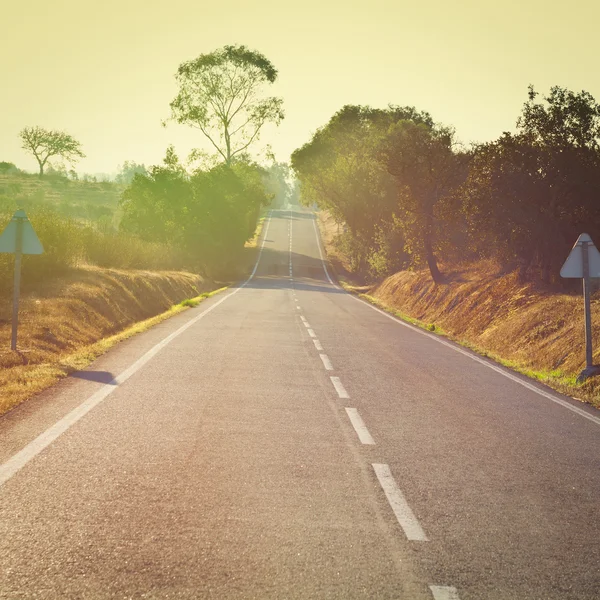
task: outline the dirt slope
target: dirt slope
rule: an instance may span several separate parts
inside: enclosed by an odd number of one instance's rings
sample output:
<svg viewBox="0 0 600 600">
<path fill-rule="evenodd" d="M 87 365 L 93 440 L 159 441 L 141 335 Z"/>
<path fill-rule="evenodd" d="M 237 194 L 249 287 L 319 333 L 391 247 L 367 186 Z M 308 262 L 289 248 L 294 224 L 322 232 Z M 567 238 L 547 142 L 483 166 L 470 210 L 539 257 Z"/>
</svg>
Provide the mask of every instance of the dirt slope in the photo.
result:
<svg viewBox="0 0 600 600">
<path fill-rule="evenodd" d="M 162 313 L 185 299 L 196 297 L 217 287 L 213 282 L 191 273 L 171 272 L 128 271 L 86 267 L 72 270 L 65 276 L 23 297 L 21 304 L 18 353 L 10 352 L 11 320 L 11 302 L 5 288 L 0 295 L 0 414 L 81 365 L 85 360 L 82 352 L 98 341 L 123 331 L 129 326 Z M 92 359 L 94 350 L 86 353 Z"/>
<path fill-rule="evenodd" d="M 575 379 L 585 365 L 583 317 L 583 302 L 581 293 L 569 294 L 537 282 L 521 282 L 516 273 L 504 273 L 501 266 L 489 261 L 481 261 L 473 264 L 444 268 L 448 281 L 443 284 L 434 284 L 428 271 L 400 271 L 372 287 L 359 289 L 373 301 L 395 310 L 405 317 L 418 320 L 420 324 L 454 339 L 515 369 L 537 378 L 565 393 L 600 406 L 600 376 L 582 385 L 575 384 Z M 331 244 L 336 231 L 330 219 L 325 216 L 321 218 L 321 227 L 330 259 L 339 272 L 343 272 L 346 265 L 344 258 Z M 594 350 L 594 364 L 600 364 L 600 294 L 596 293 L 592 302 Z"/>
</svg>

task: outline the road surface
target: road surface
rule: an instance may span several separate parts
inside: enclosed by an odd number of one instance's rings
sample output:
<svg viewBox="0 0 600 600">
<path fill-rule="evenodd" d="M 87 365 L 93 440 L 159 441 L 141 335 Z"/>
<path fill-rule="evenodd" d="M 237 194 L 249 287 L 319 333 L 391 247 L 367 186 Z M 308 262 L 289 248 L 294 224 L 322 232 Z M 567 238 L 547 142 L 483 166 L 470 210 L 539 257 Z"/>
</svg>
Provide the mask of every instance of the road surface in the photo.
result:
<svg viewBox="0 0 600 600">
<path fill-rule="evenodd" d="M 85 371 L 71 377 L 0 419 L 0 598 L 338 598 L 459 600 L 594 599 L 600 598 L 600 419 L 597 412 L 531 383 L 430 334 L 401 323 L 336 287 L 324 268 L 313 214 L 296 208 L 273 211 L 264 228 L 261 254 L 253 278 L 114 348 Z"/>
</svg>

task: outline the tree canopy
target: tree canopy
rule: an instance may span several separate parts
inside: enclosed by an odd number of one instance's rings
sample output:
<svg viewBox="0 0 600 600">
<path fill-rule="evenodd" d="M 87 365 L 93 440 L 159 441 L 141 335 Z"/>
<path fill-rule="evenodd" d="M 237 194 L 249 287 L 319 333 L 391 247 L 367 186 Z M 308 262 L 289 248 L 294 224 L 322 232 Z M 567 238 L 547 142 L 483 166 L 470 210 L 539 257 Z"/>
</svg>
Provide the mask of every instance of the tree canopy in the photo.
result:
<svg viewBox="0 0 600 600">
<path fill-rule="evenodd" d="M 256 164 L 237 160 L 232 165 L 220 164 L 208 170 L 198 169 L 190 176 L 181 165 L 173 148 L 169 147 L 162 165 L 152 167 L 147 174 L 138 172 L 129 186 L 123 193 L 121 204 L 123 214 L 121 229 L 149 241 L 165 243 L 184 250 L 188 256 L 196 258 L 188 266 L 221 277 L 230 275 L 243 249 L 245 242 L 252 237 L 255 231 L 261 207 L 267 205 L 271 199 L 264 184 L 266 172 Z"/>
<path fill-rule="evenodd" d="M 49 160 L 54 157 L 58 156 L 72 163 L 85 156 L 81 148 L 81 144 L 70 135 L 62 131 L 48 130 L 38 126 L 34 127 L 26 127 L 19 133 L 22 143 L 22 148 L 32 154 L 38 162 L 40 178 L 44 175 L 44 169 Z"/>
<path fill-rule="evenodd" d="M 347 231 L 337 237 L 353 268 L 373 278 L 404 268 L 427 264 L 435 281 L 444 279 L 439 263 L 492 257 L 509 268 L 517 267 L 523 275 L 557 281 L 560 265 L 580 232 L 600 232 L 600 106 L 590 93 L 554 87 L 542 98 L 531 85 L 514 133 L 505 133 L 496 140 L 464 150 L 456 141 L 453 129 L 434 123 L 430 116 L 413 108 L 390 107 L 386 110 L 345 106 L 302 147 L 293 152 L 292 165 L 301 184 L 303 200 L 329 210 L 337 221 L 347 223 Z"/>
<path fill-rule="evenodd" d="M 265 56 L 244 46 L 226 46 L 207 54 L 203 54 L 193 60 L 180 64 L 176 77 L 180 91 L 171 103 L 172 118 L 177 122 L 199 128 L 221 158 L 228 164 L 245 152 L 258 140 L 263 126 L 269 122 L 278 125 L 284 117 L 282 98 L 261 96 L 262 87 L 276 82 L 277 70 Z"/>
</svg>

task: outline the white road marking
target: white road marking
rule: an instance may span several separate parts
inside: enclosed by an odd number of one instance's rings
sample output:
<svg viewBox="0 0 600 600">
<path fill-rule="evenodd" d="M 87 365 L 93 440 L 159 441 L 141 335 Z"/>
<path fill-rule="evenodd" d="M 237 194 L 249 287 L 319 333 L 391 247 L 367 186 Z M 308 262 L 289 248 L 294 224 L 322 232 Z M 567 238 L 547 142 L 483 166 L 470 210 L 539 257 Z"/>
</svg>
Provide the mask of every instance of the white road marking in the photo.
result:
<svg viewBox="0 0 600 600">
<path fill-rule="evenodd" d="M 105 399 L 120 386 L 144 366 L 160 351 L 168 345 L 176 338 L 228 299 L 236 294 L 250 283 L 257 271 L 263 251 L 271 219 L 271 212 L 264 230 L 263 237 L 256 263 L 250 276 L 245 282 L 155 345 L 130 366 L 111 381 L 103 386 L 86 400 L 33 440 L 0 466 L 0 487 L 36 456 L 49 446 L 60 436 Z"/>
<path fill-rule="evenodd" d="M 492 370 L 535 393 L 561 406 L 600 426 L 600 417 L 595 416 L 563 399 L 532 384 L 500 366 L 492 363 L 456 345 L 449 342 L 438 336 L 413 325 L 402 320 L 364 300 L 348 292 L 333 282 L 328 271 L 321 246 L 321 240 L 316 227 L 316 216 L 313 222 L 320 257 L 325 274 L 330 284 L 365 306 L 376 311 L 400 325 L 409 328 L 415 332 L 428 337 L 428 338 L 449 348 Z"/>
<path fill-rule="evenodd" d="M 368 430 L 364 422 L 360 416 L 356 408 L 346 408 L 345 409 L 352 424 L 362 444 L 369 445 L 375 445 L 375 442 Z"/>
<path fill-rule="evenodd" d="M 293 231 L 292 224 L 293 226 L 292 216 L 292 212 L 290 209 L 289 220 L 289 267 L 290 279 L 293 275 L 292 252 Z"/>
<path fill-rule="evenodd" d="M 349 399 L 350 396 L 341 382 L 339 377 L 332 376 L 330 378 L 338 394 L 339 398 L 344 399 Z"/>
<path fill-rule="evenodd" d="M 313 339 L 313 344 L 314 342 L 315 348 L 319 351 L 323 351 L 323 348 L 319 340 L 317 339 Z"/>
<path fill-rule="evenodd" d="M 329 274 L 325 261 L 323 251 L 321 247 L 321 240 L 317 230 L 316 223 L 316 215 L 313 221 L 313 225 L 317 241 L 317 244 L 321 261 L 322 261 L 323 268 L 326 276 L 330 284 L 331 284 L 335 287 L 339 288 L 332 280 Z"/>
<path fill-rule="evenodd" d="M 297 310 L 301 310 L 301 308 L 298 304 L 296 307 Z"/>
<path fill-rule="evenodd" d="M 457 590 L 453 587 L 441 586 L 429 586 L 433 596 L 435 600 L 460 600 Z"/>
<path fill-rule="evenodd" d="M 309 335 L 311 338 L 315 338 L 316 336 L 315 332 L 310 328 L 308 328 L 307 331 Z"/>
<path fill-rule="evenodd" d="M 306 321 L 305 320 L 304 324 L 307 329 L 310 329 L 310 324 Z"/>
<path fill-rule="evenodd" d="M 410 508 L 392 475 L 388 464 L 372 464 L 380 484 L 395 515 L 407 538 L 413 541 L 428 541 L 428 540 L 416 517 Z"/>
<path fill-rule="evenodd" d="M 307 321 L 305 317 L 304 316 L 300 316 L 301 320 L 305 323 L 307 323 Z"/>
<path fill-rule="evenodd" d="M 323 363 L 326 370 L 334 370 L 332 364 L 330 360 L 326 354 L 320 354 L 320 357 Z"/>
</svg>

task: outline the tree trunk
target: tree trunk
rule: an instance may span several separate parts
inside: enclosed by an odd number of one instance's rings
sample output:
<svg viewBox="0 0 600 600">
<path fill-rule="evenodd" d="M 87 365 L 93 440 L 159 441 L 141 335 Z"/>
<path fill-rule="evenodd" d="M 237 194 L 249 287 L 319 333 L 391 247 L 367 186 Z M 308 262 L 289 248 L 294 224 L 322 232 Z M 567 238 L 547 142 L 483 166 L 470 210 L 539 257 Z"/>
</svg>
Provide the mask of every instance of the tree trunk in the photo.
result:
<svg viewBox="0 0 600 600">
<path fill-rule="evenodd" d="M 426 242 L 425 247 L 425 256 L 432 278 L 435 283 L 439 283 L 443 282 L 443 276 L 439 269 L 437 262 L 437 259 L 431 247 L 431 245 Z"/>
<path fill-rule="evenodd" d="M 41 179 L 44 175 L 44 163 L 40 162 L 39 163 L 39 176 Z"/>
<path fill-rule="evenodd" d="M 440 271 L 438 266 L 436 257 L 433 250 L 433 214 L 428 214 L 426 218 L 426 225 L 424 235 L 424 242 L 425 258 L 429 268 L 432 278 L 435 283 L 441 283 L 443 280 L 443 276 Z"/>
</svg>

